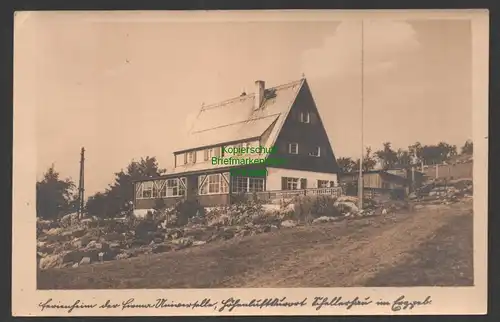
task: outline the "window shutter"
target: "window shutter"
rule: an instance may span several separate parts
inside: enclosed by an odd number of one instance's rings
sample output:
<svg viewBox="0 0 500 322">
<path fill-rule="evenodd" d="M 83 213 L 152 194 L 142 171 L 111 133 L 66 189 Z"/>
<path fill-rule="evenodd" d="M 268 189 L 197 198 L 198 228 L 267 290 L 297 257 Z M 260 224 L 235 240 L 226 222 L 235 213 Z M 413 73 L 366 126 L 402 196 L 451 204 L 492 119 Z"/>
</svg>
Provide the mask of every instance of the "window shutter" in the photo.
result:
<svg viewBox="0 0 500 322">
<path fill-rule="evenodd" d="M 307 189 L 307 179 L 303 178 L 301 179 L 300 180 L 300 189 Z"/>
<path fill-rule="evenodd" d="M 287 190 L 287 179 L 286 177 L 282 177 L 281 190 Z"/>
<path fill-rule="evenodd" d="M 220 157 L 221 153 L 221 149 L 220 147 L 216 147 L 215 149 L 214 147 L 215 152 L 215 156 L 218 157 Z"/>
<path fill-rule="evenodd" d="M 187 153 L 184 153 L 184 164 L 187 164 Z"/>
<path fill-rule="evenodd" d="M 208 161 L 209 157 L 209 153 L 208 149 L 205 149 L 204 152 L 204 160 L 207 161 Z"/>
<path fill-rule="evenodd" d="M 196 163 L 196 155 L 197 155 L 196 151 L 191 152 L 193 153 L 193 163 Z"/>
</svg>

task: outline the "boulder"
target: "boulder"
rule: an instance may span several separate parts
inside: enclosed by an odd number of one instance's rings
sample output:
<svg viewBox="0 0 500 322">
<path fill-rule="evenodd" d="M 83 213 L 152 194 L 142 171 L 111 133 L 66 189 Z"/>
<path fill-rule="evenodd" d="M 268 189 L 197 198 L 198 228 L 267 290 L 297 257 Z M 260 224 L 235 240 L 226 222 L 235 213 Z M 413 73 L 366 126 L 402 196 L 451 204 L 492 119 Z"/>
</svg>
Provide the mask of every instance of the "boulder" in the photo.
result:
<svg viewBox="0 0 500 322">
<path fill-rule="evenodd" d="M 91 258 L 89 257 L 83 257 L 79 263 L 79 265 L 86 265 L 91 263 Z"/>
<path fill-rule="evenodd" d="M 193 241 L 191 238 L 186 238 L 182 237 L 184 238 L 180 238 L 172 240 L 171 243 L 175 245 L 183 245 L 188 246 L 192 245 Z"/>
<path fill-rule="evenodd" d="M 174 248 L 171 244 L 164 243 L 162 244 L 157 244 L 152 248 L 152 252 L 155 253 L 162 253 L 170 251 Z"/>
<path fill-rule="evenodd" d="M 103 240 L 108 241 L 122 241 L 126 238 L 125 237 L 123 234 L 114 232 L 110 232 L 101 237 Z"/>
<path fill-rule="evenodd" d="M 313 224 L 320 223 L 325 223 L 329 222 L 338 221 L 339 219 L 338 217 L 334 217 L 322 216 L 317 218 L 312 221 Z"/>
<path fill-rule="evenodd" d="M 126 259 L 131 257 L 131 254 L 127 253 L 120 253 L 114 257 L 116 258 L 114 259 L 119 260 Z"/>
<path fill-rule="evenodd" d="M 61 267 L 64 263 L 64 257 L 67 253 L 60 253 L 58 254 L 48 255 L 42 258 L 40 258 L 39 264 L 39 268 L 42 269 L 56 268 Z"/>
<path fill-rule="evenodd" d="M 73 250 L 75 251 L 71 251 L 64 253 L 63 258 L 63 263 L 74 262 L 79 262 L 83 259 L 81 258 L 87 257 L 91 259 L 93 261 L 97 261 L 98 259 L 98 255 L 99 251 L 97 250 Z"/>
<path fill-rule="evenodd" d="M 296 222 L 292 220 L 286 220 L 281 222 L 281 227 L 284 227 L 289 228 L 297 226 L 297 222 Z"/>
<path fill-rule="evenodd" d="M 82 228 L 78 228 L 80 229 L 73 230 L 71 233 L 71 236 L 74 237 L 79 238 L 84 236 L 87 232 L 87 230 Z"/>
<path fill-rule="evenodd" d="M 354 202 L 348 201 L 336 201 L 334 204 L 335 207 L 341 210 L 341 212 L 344 211 L 352 213 L 356 213 L 359 212 L 359 208 L 356 206 Z"/>
</svg>

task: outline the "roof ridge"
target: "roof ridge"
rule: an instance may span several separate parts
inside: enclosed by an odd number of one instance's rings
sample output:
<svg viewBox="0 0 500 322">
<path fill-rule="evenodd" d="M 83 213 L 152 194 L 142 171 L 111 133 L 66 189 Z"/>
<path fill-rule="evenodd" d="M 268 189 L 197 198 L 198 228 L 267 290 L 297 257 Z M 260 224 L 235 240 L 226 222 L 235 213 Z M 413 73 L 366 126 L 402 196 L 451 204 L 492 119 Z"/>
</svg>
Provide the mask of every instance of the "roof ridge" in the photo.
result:
<svg viewBox="0 0 500 322">
<path fill-rule="evenodd" d="M 281 113 L 274 113 L 274 114 L 258 117 L 252 118 L 237 122 L 228 124 L 226 124 L 216 127 L 206 129 L 197 131 L 191 132 L 191 134 L 200 133 L 213 130 L 235 125 L 252 121 L 259 120 L 267 118 L 275 117 Z"/>
<path fill-rule="evenodd" d="M 255 95 L 254 91 L 253 93 L 247 94 L 243 96 L 239 96 L 228 99 L 215 103 L 214 103 L 207 105 L 202 106 L 201 112 L 205 110 L 208 110 L 223 106 L 232 102 L 239 99 L 243 99 L 244 100 L 248 98 L 256 96 Z M 304 80 L 304 78 L 301 78 L 301 79 L 278 85 L 272 87 L 266 88 L 266 90 L 275 89 L 281 89 L 285 88 L 298 84 Z"/>
</svg>

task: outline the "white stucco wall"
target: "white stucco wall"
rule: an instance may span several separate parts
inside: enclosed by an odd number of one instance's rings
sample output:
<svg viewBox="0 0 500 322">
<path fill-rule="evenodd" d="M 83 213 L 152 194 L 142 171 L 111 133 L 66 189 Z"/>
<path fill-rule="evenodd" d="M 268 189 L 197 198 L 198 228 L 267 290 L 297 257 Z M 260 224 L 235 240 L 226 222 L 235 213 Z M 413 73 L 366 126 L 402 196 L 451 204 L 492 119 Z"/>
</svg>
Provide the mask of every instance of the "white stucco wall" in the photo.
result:
<svg viewBox="0 0 500 322">
<path fill-rule="evenodd" d="M 196 164 L 205 164 L 210 165 L 212 161 L 210 158 L 207 162 L 204 159 L 204 153 L 205 149 L 201 149 L 196 151 Z M 241 156 L 237 156 L 232 154 L 228 154 L 223 157 L 225 158 L 234 157 L 245 158 L 249 157 L 254 158 L 260 158 L 259 154 L 257 153 L 252 153 L 254 154 L 248 153 L 244 154 Z M 175 156 L 175 159 L 176 157 L 175 163 L 177 167 L 184 166 L 184 157 L 185 153 L 182 153 Z M 260 145 L 258 140 L 251 140 L 253 141 L 248 141 L 249 145 L 249 147 L 259 147 L 259 144 Z M 218 148 L 222 148 L 222 145 L 219 147 Z M 236 145 L 232 145 L 230 146 L 234 146 Z M 267 148 L 269 147 L 264 147 Z"/>
<path fill-rule="evenodd" d="M 281 190 L 281 178 L 284 177 L 303 178 L 307 179 L 307 188 L 317 188 L 317 180 L 323 180 L 334 181 L 336 186 L 338 186 L 338 181 L 337 174 L 305 171 L 275 168 L 267 168 L 268 172 L 266 187 L 266 191 L 273 190 Z"/>
</svg>

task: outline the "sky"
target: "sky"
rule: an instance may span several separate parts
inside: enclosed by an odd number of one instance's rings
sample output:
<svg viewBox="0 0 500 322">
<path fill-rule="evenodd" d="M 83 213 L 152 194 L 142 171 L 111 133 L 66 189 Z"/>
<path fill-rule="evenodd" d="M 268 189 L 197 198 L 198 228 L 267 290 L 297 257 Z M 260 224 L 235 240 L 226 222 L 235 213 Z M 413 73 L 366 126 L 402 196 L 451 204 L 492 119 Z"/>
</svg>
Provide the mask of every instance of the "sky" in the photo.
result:
<svg viewBox="0 0 500 322">
<path fill-rule="evenodd" d="M 253 92 L 254 80 L 264 80 L 268 88 L 306 77 L 336 156 L 358 158 L 361 151 L 361 132 L 364 145 L 378 150 L 388 140 L 394 148 L 406 148 L 417 141 L 423 144 L 434 144 L 442 141 L 459 146 L 472 137 L 472 95 L 471 38 L 470 21 L 463 20 L 364 20 L 362 33 L 361 22 L 356 20 L 320 21 L 214 22 L 143 20 L 89 19 L 89 14 L 59 13 L 32 14 L 17 24 L 15 34 L 15 75 L 16 109 L 28 104 L 36 110 L 37 173 L 40 178 L 52 163 L 61 176 L 78 180 L 80 147 L 86 148 L 85 181 L 87 195 L 103 190 L 113 181 L 114 173 L 125 167 L 131 160 L 156 155 L 162 168 L 173 167 L 173 151 L 180 146 L 191 123 L 203 103 L 209 104 L 238 96 L 242 91 Z"/>
</svg>

